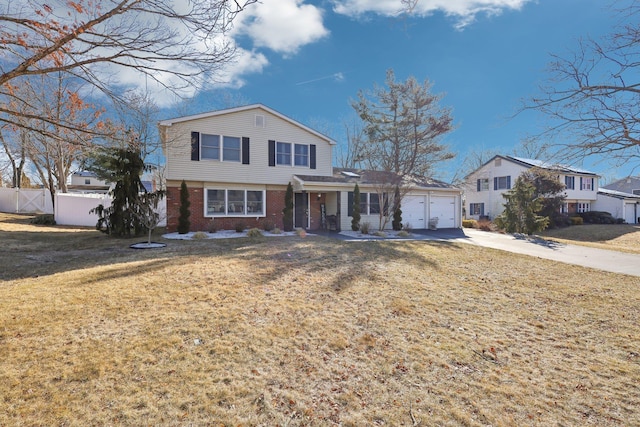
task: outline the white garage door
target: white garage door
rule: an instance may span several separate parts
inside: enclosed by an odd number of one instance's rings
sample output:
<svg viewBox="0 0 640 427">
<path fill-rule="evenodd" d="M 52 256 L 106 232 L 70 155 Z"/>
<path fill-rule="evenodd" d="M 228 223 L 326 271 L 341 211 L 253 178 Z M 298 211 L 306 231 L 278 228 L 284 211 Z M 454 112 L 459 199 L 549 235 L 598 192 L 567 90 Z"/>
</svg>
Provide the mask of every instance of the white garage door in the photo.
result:
<svg viewBox="0 0 640 427">
<path fill-rule="evenodd" d="M 636 215 L 635 204 L 630 203 L 626 203 L 625 206 L 624 218 L 627 223 L 631 224 L 635 224 L 637 220 Z M 640 216 L 640 211 L 636 213 Z"/>
<path fill-rule="evenodd" d="M 456 211 L 455 198 L 454 196 L 432 196 L 430 202 L 430 218 L 438 218 L 437 228 L 452 228 L 456 227 L 455 215 Z"/>
<path fill-rule="evenodd" d="M 422 229 L 427 228 L 427 224 L 425 221 L 425 217 L 426 211 L 425 206 L 426 196 L 405 196 L 402 201 L 401 208 L 403 225 L 409 223 L 413 229 Z"/>
</svg>

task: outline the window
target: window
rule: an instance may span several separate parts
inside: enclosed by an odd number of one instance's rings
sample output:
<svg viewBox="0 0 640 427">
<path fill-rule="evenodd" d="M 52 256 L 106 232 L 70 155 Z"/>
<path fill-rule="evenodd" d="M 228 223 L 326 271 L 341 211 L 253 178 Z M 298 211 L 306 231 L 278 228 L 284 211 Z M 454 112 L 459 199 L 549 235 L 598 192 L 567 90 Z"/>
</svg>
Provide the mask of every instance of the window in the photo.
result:
<svg viewBox="0 0 640 427">
<path fill-rule="evenodd" d="M 376 215 L 380 214 L 381 205 L 380 202 L 380 195 L 377 193 L 360 193 L 361 200 L 360 203 L 360 211 L 361 215 Z M 348 196 L 348 203 L 347 216 L 353 216 L 353 205 L 354 193 L 349 191 Z M 388 211 L 388 198 L 386 192 L 383 196 L 383 201 L 384 205 L 382 207 L 386 215 Z"/>
<path fill-rule="evenodd" d="M 575 177 L 573 176 L 565 176 L 565 183 L 566 189 L 575 189 Z"/>
<path fill-rule="evenodd" d="M 277 142 L 276 161 L 277 165 L 291 165 L 291 144 L 287 143 Z"/>
<path fill-rule="evenodd" d="M 484 214 L 484 203 L 470 203 L 469 214 L 472 215 L 476 215 L 483 216 Z"/>
<path fill-rule="evenodd" d="M 308 166 L 309 154 L 309 149 L 308 145 L 296 144 L 294 146 L 294 166 Z"/>
<path fill-rule="evenodd" d="M 489 179 L 487 178 L 482 178 L 477 180 L 477 190 L 478 192 L 483 191 L 488 191 L 489 189 Z"/>
<path fill-rule="evenodd" d="M 590 211 L 590 204 L 588 203 L 578 203 L 577 206 L 577 211 L 578 213 L 582 213 Z"/>
<path fill-rule="evenodd" d="M 201 159 L 206 159 L 219 160 L 220 144 L 220 135 L 215 135 L 201 134 L 201 141 L 200 139 L 201 147 Z"/>
<path fill-rule="evenodd" d="M 238 162 L 240 161 L 241 153 L 240 138 L 236 137 L 223 136 L 223 161 L 233 161 Z"/>
<path fill-rule="evenodd" d="M 85 179 L 85 185 L 90 185 L 91 183 L 90 179 Z"/>
<path fill-rule="evenodd" d="M 581 177 L 580 180 L 581 186 L 581 190 L 584 190 L 589 191 L 593 190 L 594 179 L 592 178 Z"/>
<path fill-rule="evenodd" d="M 264 205 L 265 195 L 264 191 L 241 190 L 207 189 L 205 195 L 206 216 L 264 216 Z"/>
<path fill-rule="evenodd" d="M 494 190 L 510 189 L 510 176 L 504 176 L 502 177 L 494 177 Z"/>
<path fill-rule="evenodd" d="M 640 195 L 640 189 L 632 189 L 632 194 L 636 195 Z"/>
</svg>

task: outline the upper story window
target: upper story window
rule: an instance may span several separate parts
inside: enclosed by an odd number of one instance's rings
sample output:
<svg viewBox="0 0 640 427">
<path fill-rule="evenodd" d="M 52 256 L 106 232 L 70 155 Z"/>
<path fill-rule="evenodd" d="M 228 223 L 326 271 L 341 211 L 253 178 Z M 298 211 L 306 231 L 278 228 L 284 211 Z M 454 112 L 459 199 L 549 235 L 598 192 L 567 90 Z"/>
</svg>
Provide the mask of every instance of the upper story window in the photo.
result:
<svg viewBox="0 0 640 427">
<path fill-rule="evenodd" d="M 489 189 L 489 179 L 487 178 L 480 178 L 482 179 L 477 179 L 477 190 L 478 192 L 483 191 L 488 191 Z"/>
<path fill-rule="evenodd" d="M 220 160 L 220 136 L 218 135 L 200 134 L 200 155 L 201 159 Z"/>
<path fill-rule="evenodd" d="M 309 162 L 309 149 L 308 145 L 298 144 L 294 144 L 294 166 L 308 166 Z"/>
<path fill-rule="evenodd" d="M 192 132 L 191 143 L 192 152 L 191 153 L 191 160 L 197 161 L 200 160 L 213 160 L 229 162 L 241 162 L 244 164 L 249 164 L 249 137 L 244 137 L 222 136 L 220 135 Z"/>
<path fill-rule="evenodd" d="M 566 189 L 571 189 L 571 190 L 575 189 L 575 177 L 573 176 L 565 176 L 565 183 Z"/>
<path fill-rule="evenodd" d="M 511 189 L 510 176 L 503 176 L 501 177 L 494 177 L 494 190 Z"/>
<path fill-rule="evenodd" d="M 594 180 L 593 178 L 581 177 L 580 179 L 581 187 L 580 185 L 581 190 L 590 191 L 594 189 Z"/>
<path fill-rule="evenodd" d="M 277 142 L 276 163 L 279 165 L 291 165 L 291 144 L 287 143 Z"/>
<path fill-rule="evenodd" d="M 288 166 L 307 167 L 310 169 L 316 169 L 316 144 L 295 144 L 283 142 L 278 142 L 274 140 L 268 140 L 268 164 L 270 167 L 281 166 Z"/>
</svg>

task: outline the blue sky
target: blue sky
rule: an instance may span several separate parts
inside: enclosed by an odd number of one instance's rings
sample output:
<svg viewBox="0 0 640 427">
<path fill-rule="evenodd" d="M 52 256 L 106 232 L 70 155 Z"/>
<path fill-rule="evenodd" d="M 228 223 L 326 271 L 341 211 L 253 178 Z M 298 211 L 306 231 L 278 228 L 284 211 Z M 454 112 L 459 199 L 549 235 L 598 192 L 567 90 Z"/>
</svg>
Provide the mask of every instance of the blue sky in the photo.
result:
<svg viewBox="0 0 640 427">
<path fill-rule="evenodd" d="M 239 48 L 238 61 L 226 71 L 225 83 L 217 83 L 212 90 L 201 92 L 189 106 L 189 113 L 202 112 L 239 104 L 261 103 L 329 135 L 340 143 L 345 141 L 343 124 L 355 116 L 349 102 L 361 91 L 384 84 L 386 69 L 393 68 L 398 81 L 414 75 L 420 82 L 428 78 L 433 84 L 433 92 L 445 94 L 441 105 L 451 107 L 457 128 L 443 139 L 459 157 L 440 167 L 439 178 L 448 180 L 470 150 L 496 150 L 508 155 L 525 136 L 541 132 L 544 118 L 529 112 L 510 118 L 524 99 L 536 94 L 538 86 L 546 77 L 545 70 L 552 52 L 564 56 L 577 46 L 578 38 L 585 37 L 599 38 L 611 31 L 616 19 L 606 1 L 568 0 L 419 0 L 412 16 L 401 19 L 393 16 L 400 6 L 400 0 L 263 0 L 247 9 L 236 23 L 233 37 Z M 587 161 L 581 165 L 610 178 L 625 176 L 629 171 Z"/>
</svg>

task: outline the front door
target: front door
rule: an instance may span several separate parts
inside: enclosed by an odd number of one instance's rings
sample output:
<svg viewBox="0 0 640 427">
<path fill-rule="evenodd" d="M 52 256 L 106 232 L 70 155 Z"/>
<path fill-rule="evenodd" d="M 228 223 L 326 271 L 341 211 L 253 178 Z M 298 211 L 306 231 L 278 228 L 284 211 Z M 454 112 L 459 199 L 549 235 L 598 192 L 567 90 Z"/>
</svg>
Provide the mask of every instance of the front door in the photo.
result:
<svg viewBox="0 0 640 427">
<path fill-rule="evenodd" d="M 308 226 L 308 193 L 295 193 L 294 198 L 294 228 L 302 228 L 306 229 Z"/>
</svg>

